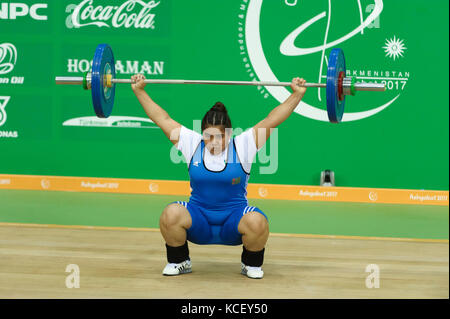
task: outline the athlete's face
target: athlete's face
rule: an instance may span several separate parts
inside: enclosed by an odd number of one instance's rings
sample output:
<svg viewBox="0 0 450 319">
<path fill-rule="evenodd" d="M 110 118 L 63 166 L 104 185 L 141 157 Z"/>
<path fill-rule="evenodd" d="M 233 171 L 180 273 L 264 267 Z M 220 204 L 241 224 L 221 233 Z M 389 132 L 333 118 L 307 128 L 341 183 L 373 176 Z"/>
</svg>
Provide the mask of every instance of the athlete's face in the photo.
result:
<svg viewBox="0 0 450 319">
<path fill-rule="evenodd" d="M 227 140 L 229 136 L 229 132 L 221 125 L 217 126 L 210 126 L 206 128 L 203 132 L 203 137 L 205 144 L 205 146 L 210 153 L 214 155 L 217 155 L 224 151 L 227 145 Z"/>
</svg>

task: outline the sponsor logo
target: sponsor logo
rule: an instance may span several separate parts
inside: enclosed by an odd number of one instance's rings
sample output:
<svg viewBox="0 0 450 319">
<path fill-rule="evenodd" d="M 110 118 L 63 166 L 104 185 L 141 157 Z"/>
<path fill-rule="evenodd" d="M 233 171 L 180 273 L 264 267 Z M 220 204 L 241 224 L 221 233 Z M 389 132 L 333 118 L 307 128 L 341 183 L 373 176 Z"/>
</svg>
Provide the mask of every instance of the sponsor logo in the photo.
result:
<svg viewBox="0 0 450 319">
<path fill-rule="evenodd" d="M 345 30 L 353 30 L 332 40 L 330 34 L 336 34 L 335 30 L 330 28 L 332 17 L 337 18 L 332 13 L 331 1 L 328 2 L 328 8 L 321 12 L 316 12 L 318 7 L 316 1 L 292 1 L 274 2 L 258 0 L 241 0 L 239 10 L 237 27 L 239 48 L 242 61 L 248 75 L 252 81 L 266 81 L 281 82 L 278 78 L 292 76 L 291 68 L 292 63 L 300 65 L 305 64 L 311 65 L 311 61 L 316 57 L 319 67 L 302 70 L 305 78 L 317 78 L 317 83 L 324 83 L 326 78 L 329 50 L 357 36 L 365 36 L 370 34 L 369 29 L 380 29 L 380 17 L 384 9 L 383 0 L 374 0 L 363 9 L 359 0 L 355 14 L 359 18 L 360 24 L 352 27 L 345 18 Z M 370 117 L 382 111 L 394 103 L 405 89 L 410 76 L 408 70 L 380 69 L 365 67 L 362 69 L 347 69 L 347 76 L 355 76 L 358 82 L 364 82 L 385 83 L 388 91 L 378 102 L 367 101 L 360 103 L 375 103 L 379 105 L 362 105 L 364 111 L 356 112 L 346 112 L 342 121 L 355 121 Z M 325 100 L 326 90 L 317 89 L 317 94 L 307 94 L 294 111 L 298 114 L 308 118 L 320 121 L 328 121 L 328 115 L 325 106 Z M 403 41 L 396 36 L 392 39 L 386 40 L 385 47 L 379 51 L 380 55 L 369 61 L 381 60 L 379 65 L 384 65 L 383 60 L 387 54 L 396 61 L 403 55 L 406 48 Z M 281 103 L 285 101 L 291 93 L 286 87 L 266 87 L 256 86 L 263 98 L 273 97 Z M 283 22 L 283 28 L 270 28 L 270 16 L 285 13 L 295 15 L 302 23 L 298 25 L 293 24 L 299 20 L 289 19 Z M 307 47 L 305 37 L 321 39 Z M 319 22 L 326 25 L 324 32 L 317 26 Z M 289 69 L 283 69 L 280 65 L 287 65 L 289 60 Z M 307 73 L 317 69 L 311 75 Z M 344 24 L 332 24 L 339 26 Z M 349 10 L 348 15 L 353 13 Z"/>
<path fill-rule="evenodd" d="M 23 17 L 28 16 L 35 20 L 48 20 L 47 16 L 43 14 L 43 10 L 48 8 L 48 3 L 38 3 L 31 5 L 24 3 L 12 3 L 0 2 L 0 20 L 15 20 L 19 17 Z"/>
<path fill-rule="evenodd" d="M 99 118 L 95 116 L 90 116 L 86 117 L 80 117 L 67 120 L 63 122 L 63 126 L 69 126 L 92 127 L 105 127 L 128 128 L 159 128 L 150 119 L 146 118 L 137 117 L 121 116 L 111 116 L 107 118 Z"/>
<path fill-rule="evenodd" d="M 115 60 L 115 68 L 116 74 L 132 74 L 141 73 L 145 75 L 160 75 L 164 74 L 164 61 L 155 61 L 151 62 L 147 61 L 135 61 L 129 60 L 125 61 L 119 60 Z M 87 72 L 91 70 L 93 61 L 85 59 L 68 59 L 67 68 L 67 73 L 74 73 Z"/>
<path fill-rule="evenodd" d="M 10 72 L 14 69 L 15 64 L 17 60 L 17 51 L 14 45 L 10 43 L 3 43 L 1 44 L 0 45 L 0 74 L 6 74 Z"/>
<path fill-rule="evenodd" d="M 120 5 L 110 6 L 95 6 L 94 0 L 83 0 L 77 5 L 72 3 L 66 7 L 66 12 L 71 13 L 66 20 L 66 28 L 80 28 L 90 26 L 111 28 L 120 28 L 155 29 L 155 22 L 156 16 L 154 12 L 161 2 L 152 0 L 153 1 L 130 0 L 122 2 Z"/>
<path fill-rule="evenodd" d="M 7 117 L 7 114 L 5 108 L 10 99 L 10 97 L 4 96 L 0 96 L 0 127 L 4 125 L 6 121 Z"/>
<path fill-rule="evenodd" d="M 0 46 L 0 75 L 7 74 L 11 72 L 14 68 L 17 61 L 17 56 L 18 56 L 16 47 L 10 43 L 2 43 Z M 11 77 L 0 77 L 0 84 L 24 84 L 24 76 L 13 76 Z"/>
<path fill-rule="evenodd" d="M 16 131 L 1 131 L 0 129 L 0 138 L 18 138 L 18 132 Z"/>
<path fill-rule="evenodd" d="M 9 96 L 0 96 L 0 127 L 2 127 L 6 122 L 7 118 L 7 114 L 5 109 L 8 102 L 9 102 L 10 98 Z M 17 138 L 18 136 L 18 131 L 5 131 L 0 129 L 0 138 Z"/>
</svg>

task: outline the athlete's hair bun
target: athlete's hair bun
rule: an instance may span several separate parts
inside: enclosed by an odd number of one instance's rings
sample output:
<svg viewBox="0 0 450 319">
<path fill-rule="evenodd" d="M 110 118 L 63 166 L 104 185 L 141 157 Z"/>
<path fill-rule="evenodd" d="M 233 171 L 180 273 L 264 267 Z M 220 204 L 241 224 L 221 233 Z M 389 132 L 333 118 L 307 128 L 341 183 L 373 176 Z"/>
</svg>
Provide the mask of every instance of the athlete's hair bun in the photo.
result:
<svg viewBox="0 0 450 319">
<path fill-rule="evenodd" d="M 228 113 L 224 104 L 220 102 L 216 102 L 214 106 L 206 113 L 202 120 L 202 131 L 206 129 L 207 127 L 211 126 L 222 125 L 226 128 L 230 128 L 232 127 L 230 118 L 229 117 Z"/>
<path fill-rule="evenodd" d="M 220 112 L 228 113 L 227 112 L 226 108 L 224 104 L 220 102 L 216 102 L 214 106 L 210 109 L 213 111 Z"/>
</svg>

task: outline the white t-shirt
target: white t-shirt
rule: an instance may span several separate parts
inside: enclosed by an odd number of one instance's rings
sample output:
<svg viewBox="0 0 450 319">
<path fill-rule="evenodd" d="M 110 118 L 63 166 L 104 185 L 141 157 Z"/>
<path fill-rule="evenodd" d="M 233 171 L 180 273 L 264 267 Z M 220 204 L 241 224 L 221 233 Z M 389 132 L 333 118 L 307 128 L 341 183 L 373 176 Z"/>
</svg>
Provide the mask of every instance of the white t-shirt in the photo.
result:
<svg viewBox="0 0 450 319">
<path fill-rule="evenodd" d="M 257 152 L 262 148 L 257 149 L 254 137 L 253 136 L 253 128 L 250 128 L 235 137 L 235 144 L 238 157 L 245 172 L 249 174 Z M 188 167 L 193 155 L 203 138 L 201 134 L 182 126 L 180 131 L 179 140 L 176 146 L 182 153 L 187 163 Z M 204 149 L 204 163 L 209 170 L 214 171 L 221 171 L 224 169 L 227 158 L 228 150 L 228 145 L 233 146 L 229 143 L 222 153 L 215 155 L 211 154 L 208 150 Z"/>
</svg>

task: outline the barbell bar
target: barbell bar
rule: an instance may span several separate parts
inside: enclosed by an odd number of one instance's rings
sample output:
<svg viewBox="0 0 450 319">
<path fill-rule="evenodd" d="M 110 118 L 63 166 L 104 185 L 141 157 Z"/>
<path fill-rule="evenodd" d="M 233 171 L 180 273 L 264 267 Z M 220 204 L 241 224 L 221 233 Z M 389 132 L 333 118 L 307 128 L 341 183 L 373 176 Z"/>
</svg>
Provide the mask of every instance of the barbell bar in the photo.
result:
<svg viewBox="0 0 450 319">
<path fill-rule="evenodd" d="M 62 76 L 55 77 L 56 84 L 65 85 L 82 85 L 84 89 L 91 90 L 94 109 L 97 116 L 101 118 L 106 118 L 110 116 L 114 104 L 115 88 L 115 84 L 132 84 L 133 80 L 115 78 L 115 62 L 113 53 L 111 47 L 107 44 L 99 44 L 96 49 L 91 72 L 85 72 L 84 77 Z M 347 95 L 354 95 L 358 91 L 362 91 L 381 92 L 386 90 L 385 84 L 379 83 L 367 83 L 363 82 L 357 83 L 355 77 L 346 77 L 346 66 L 344 54 L 342 49 L 336 48 L 331 51 L 328 62 L 327 79 L 326 83 L 305 83 L 303 87 L 322 88 L 326 88 L 327 104 L 327 111 L 330 122 L 337 123 L 341 122 L 344 113 L 345 99 Z M 150 84 L 187 84 L 210 85 L 237 85 L 260 86 L 290 86 L 291 82 L 247 81 L 221 81 L 199 80 L 154 79 L 153 79 L 147 79 L 143 82 Z"/>
<path fill-rule="evenodd" d="M 281 82 L 259 81 L 224 81 L 192 80 L 160 79 L 145 79 L 144 82 L 148 84 L 196 84 L 203 85 L 201 84 L 220 85 L 238 85 L 261 86 L 280 86 L 285 87 L 291 85 L 291 82 Z M 354 91 L 366 91 L 381 92 L 385 91 L 385 85 L 377 83 L 362 83 L 354 83 Z M 56 84 L 63 85 L 83 85 L 84 77 L 59 76 L 55 78 Z M 112 79 L 110 83 L 117 84 L 119 83 L 124 84 L 135 84 L 131 79 Z M 302 87 L 322 88 L 326 88 L 326 83 L 305 83 Z M 90 72 L 87 75 L 88 82 L 90 82 Z"/>
<path fill-rule="evenodd" d="M 203 85 L 201 84 L 212 85 L 239 85 L 262 86 L 290 86 L 291 82 L 281 82 L 247 81 L 223 81 L 201 80 L 188 80 L 166 79 L 145 79 L 144 82 L 150 84 L 196 84 Z M 84 77 L 70 77 L 60 76 L 56 78 L 56 84 L 75 85 L 83 85 Z M 116 84 L 120 83 L 125 84 L 131 84 L 135 82 L 130 79 L 116 79 L 112 78 L 109 83 Z M 327 84 L 323 83 L 306 83 L 302 86 L 307 87 L 312 87 L 325 88 Z M 87 75 L 87 80 L 89 83 L 91 77 L 89 73 Z M 106 86 L 111 87 L 107 83 Z"/>
</svg>

